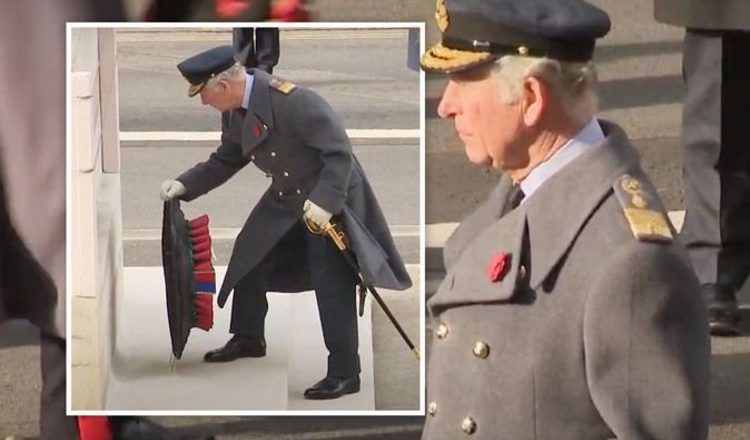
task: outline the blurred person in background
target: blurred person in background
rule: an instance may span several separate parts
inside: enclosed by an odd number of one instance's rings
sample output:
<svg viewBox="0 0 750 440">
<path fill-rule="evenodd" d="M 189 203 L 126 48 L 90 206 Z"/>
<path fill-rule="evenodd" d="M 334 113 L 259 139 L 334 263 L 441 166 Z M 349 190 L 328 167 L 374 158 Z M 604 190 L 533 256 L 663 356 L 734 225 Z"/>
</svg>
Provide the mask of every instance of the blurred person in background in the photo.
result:
<svg viewBox="0 0 750 440">
<path fill-rule="evenodd" d="M 235 52 L 235 58 L 244 66 L 248 68 L 257 68 L 271 74 L 279 59 L 280 52 L 279 33 L 279 28 L 233 28 L 233 45 Z"/>
<path fill-rule="evenodd" d="M 310 15 L 305 0 L 153 0 L 144 16 L 144 21 L 193 21 L 198 22 L 221 21 L 251 22 L 268 21 L 302 22 L 310 20 Z"/>
<path fill-rule="evenodd" d="M 149 420 L 133 417 L 97 418 L 66 417 L 65 248 L 66 166 L 65 126 L 65 22 L 70 21 L 121 21 L 125 17 L 120 2 L 108 0 L 28 0 L 5 9 L 0 19 L 0 94 L 3 98 L 0 114 L 0 322 L 9 319 L 27 319 L 40 329 L 42 391 L 41 395 L 40 436 L 41 440 L 74 440 L 79 438 L 79 422 L 82 432 L 94 432 L 93 436 L 81 440 L 173 440 L 192 437 L 176 436 Z M 90 429 L 90 422 L 104 430 Z"/>
<path fill-rule="evenodd" d="M 750 275 L 750 148 L 746 134 L 747 116 L 750 112 L 750 88 L 746 85 L 750 74 L 750 0 L 705 1 L 701 0 L 654 0 L 655 17 L 657 21 L 686 28 L 683 53 L 683 78 L 687 91 L 683 107 L 682 139 L 683 143 L 683 172 L 686 214 L 681 234 L 699 278 L 708 310 L 711 334 L 722 336 L 739 335 L 740 314 L 736 295 Z"/>
</svg>

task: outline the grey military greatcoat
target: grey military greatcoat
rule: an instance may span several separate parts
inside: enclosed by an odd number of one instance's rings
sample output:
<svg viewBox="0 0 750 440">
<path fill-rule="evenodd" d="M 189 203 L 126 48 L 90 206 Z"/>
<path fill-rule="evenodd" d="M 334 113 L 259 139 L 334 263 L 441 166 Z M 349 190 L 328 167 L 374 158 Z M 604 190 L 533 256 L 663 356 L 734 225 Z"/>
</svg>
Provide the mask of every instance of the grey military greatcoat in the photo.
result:
<svg viewBox="0 0 750 440">
<path fill-rule="evenodd" d="M 750 31 L 750 1 L 744 0 L 654 0 L 654 14 L 657 21 L 693 29 L 710 29 L 741 30 Z"/>
<path fill-rule="evenodd" d="M 351 144 L 339 119 L 328 104 L 313 91 L 284 82 L 254 68 L 255 77 L 248 111 L 236 110 L 222 114 L 222 144 L 208 160 L 195 166 L 177 178 L 187 187 L 183 200 L 192 200 L 221 184 L 250 162 L 272 177 L 272 183 L 253 210 L 238 236 L 217 301 L 222 307 L 231 291 L 269 252 L 275 252 L 276 261 L 284 261 L 284 265 L 275 265 L 271 273 L 252 272 L 252 276 L 265 276 L 269 291 L 294 292 L 313 289 L 303 244 L 279 240 L 302 218 L 302 205 L 307 198 L 340 218 L 365 279 L 375 286 L 391 289 L 402 290 L 411 286 L 411 281 L 394 244 L 384 217 L 363 170 L 351 150 Z"/>
<path fill-rule="evenodd" d="M 435 338 L 428 365 L 427 388 L 428 410 L 423 439 L 456 439 L 471 433 L 471 438 L 519 440 L 704 439 L 707 433 L 709 401 L 709 340 L 706 314 L 696 278 L 682 248 L 669 238 L 674 232 L 664 218 L 660 202 L 638 163 L 638 155 L 619 128 L 602 121 L 606 142 L 581 156 L 554 175 L 516 209 L 510 209 L 511 182 L 504 177 L 487 201 L 462 223 L 445 246 L 446 278 L 428 304 L 435 322 Z M 504 254 L 507 266 L 490 277 L 486 270 Z M 646 209 L 631 211 L 632 225 L 624 214 L 631 203 Z M 637 193 L 639 200 L 631 202 L 622 185 Z"/>
</svg>

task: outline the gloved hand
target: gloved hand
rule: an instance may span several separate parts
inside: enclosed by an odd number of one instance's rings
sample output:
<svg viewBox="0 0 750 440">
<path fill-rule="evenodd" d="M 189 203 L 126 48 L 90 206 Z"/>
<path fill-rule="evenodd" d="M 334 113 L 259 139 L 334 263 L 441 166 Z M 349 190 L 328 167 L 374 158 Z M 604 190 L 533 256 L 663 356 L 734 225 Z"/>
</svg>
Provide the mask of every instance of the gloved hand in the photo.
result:
<svg viewBox="0 0 750 440">
<path fill-rule="evenodd" d="M 327 211 L 308 199 L 304 202 L 303 207 L 303 214 L 305 219 L 313 223 L 318 226 L 322 226 L 329 222 L 332 216 L 332 214 Z"/>
<path fill-rule="evenodd" d="M 160 198 L 164 201 L 173 200 L 171 199 L 178 198 L 184 194 L 185 194 L 186 190 L 185 186 L 180 182 L 176 180 L 165 180 L 161 185 Z"/>
</svg>

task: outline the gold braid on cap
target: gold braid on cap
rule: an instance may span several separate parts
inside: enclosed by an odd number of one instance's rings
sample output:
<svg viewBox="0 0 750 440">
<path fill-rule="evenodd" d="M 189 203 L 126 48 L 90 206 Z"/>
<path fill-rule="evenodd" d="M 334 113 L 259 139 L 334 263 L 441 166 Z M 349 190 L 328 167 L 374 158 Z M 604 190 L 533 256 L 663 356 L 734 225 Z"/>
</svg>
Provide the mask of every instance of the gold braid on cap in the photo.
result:
<svg viewBox="0 0 750 440">
<path fill-rule="evenodd" d="M 436 70 L 448 73 L 480 64 L 490 58 L 491 54 L 487 52 L 472 52 L 444 47 L 440 42 L 424 54 L 421 60 L 422 66 L 429 70 Z"/>
<path fill-rule="evenodd" d="M 439 28 L 444 34 L 449 24 L 449 19 L 445 3 L 446 0 L 437 0 L 436 4 L 436 8 L 435 17 Z"/>
</svg>

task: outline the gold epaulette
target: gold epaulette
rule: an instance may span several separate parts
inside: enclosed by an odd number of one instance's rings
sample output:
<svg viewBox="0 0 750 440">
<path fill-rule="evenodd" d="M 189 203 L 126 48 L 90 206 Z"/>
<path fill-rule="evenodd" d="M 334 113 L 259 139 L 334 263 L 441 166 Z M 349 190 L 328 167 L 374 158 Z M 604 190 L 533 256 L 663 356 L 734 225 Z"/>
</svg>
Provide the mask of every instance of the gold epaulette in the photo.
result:
<svg viewBox="0 0 750 440">
<path fill-rule="evenodd" d="M 272 88 L 279 91 L 284 94 L 288 94 L 292 92 L 296 88 L 295 84 L 289 81 L 283 80 L 275 76 L 270 79 L 269 84 Z"/>
<path fill-rule="evenodd" d="M 657 196 L 651 188 L 629 174 L 624 174 L 615 180 L 613 186 L 615 194 L 622 207 L 634 237 L 640 241 L 673 242 L 673 235 L 666 214 L 662 211 L 657 202 Z"/>
</svg>

